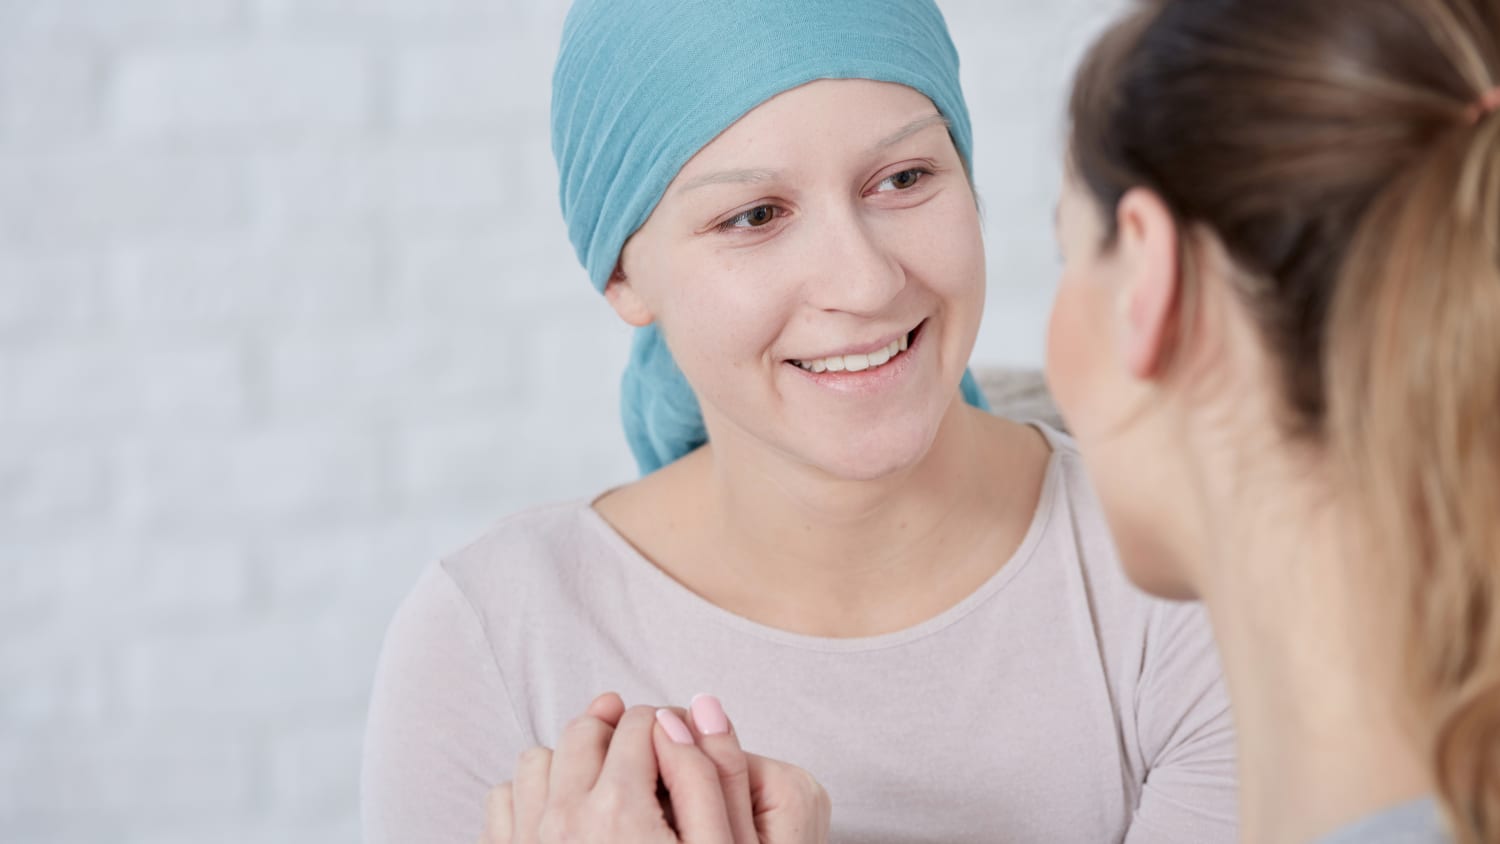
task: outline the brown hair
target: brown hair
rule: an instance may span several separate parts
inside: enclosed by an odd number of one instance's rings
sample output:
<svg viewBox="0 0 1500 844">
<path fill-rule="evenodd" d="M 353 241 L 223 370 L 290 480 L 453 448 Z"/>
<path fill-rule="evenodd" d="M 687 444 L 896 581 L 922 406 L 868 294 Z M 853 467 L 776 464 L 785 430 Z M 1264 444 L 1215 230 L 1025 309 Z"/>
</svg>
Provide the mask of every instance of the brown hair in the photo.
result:
<svg viewBox="0 0 1500 844">
<path fill-rule="evenodd" d="M 1287 433 L 1325 445 L 1356 496 L 1377 556 L 1364 564 L 1387 585 L 1407 638 L 1412 707 L 1431 754 L 1434 781 L 1455 834 L 1464 842 L 1500 842 L 1500 115 L 1474 106 L 1500 83 L 1500 0 L 1154 0 L 1141 4 L 1097 42 L 1080 72 L 1071 101 L 1072 166 L 1103 208 L 1113 244 L 1113 210 L 1128 189 L 1145 186 L 1161 196 L 1182 226 L 1211 229 L 1242 271 L 1235 281 L 1282 376 Z"/>
</svg>

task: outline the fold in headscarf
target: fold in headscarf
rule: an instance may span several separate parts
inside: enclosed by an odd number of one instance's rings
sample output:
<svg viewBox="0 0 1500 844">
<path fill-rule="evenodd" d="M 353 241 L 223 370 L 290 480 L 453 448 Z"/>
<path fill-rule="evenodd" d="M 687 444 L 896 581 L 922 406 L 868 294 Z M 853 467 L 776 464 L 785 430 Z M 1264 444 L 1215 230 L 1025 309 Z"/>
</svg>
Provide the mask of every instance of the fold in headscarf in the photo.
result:
<svg viewBox="0 0 1500 844">
<path fill-rule="evenodd" d="M 821 78 L 855 78 L 904 84 L 927 96 L 949 122 L 956 149 L 972 169 L 970 120 L 960 87 L 958 57 L 941 14 L 931 0 L 577 0 L 569 12 L 553 80 L 552 143 L 560 176 L 560 197 L 571 240 L 596 289 L 604 290 L 626 240 L 643 225 L 678 172 L 698 151 L 749 111 L 780 93 Z M 623 383 L 622 414 L 628 441 L 643 473 L 663 467 L 708 441 L 698 401 L 654 324 L 637 330 Z M 988 409 L 971 373 L 965 372 L 961 388 L 968 403 Z"/>
</svg>

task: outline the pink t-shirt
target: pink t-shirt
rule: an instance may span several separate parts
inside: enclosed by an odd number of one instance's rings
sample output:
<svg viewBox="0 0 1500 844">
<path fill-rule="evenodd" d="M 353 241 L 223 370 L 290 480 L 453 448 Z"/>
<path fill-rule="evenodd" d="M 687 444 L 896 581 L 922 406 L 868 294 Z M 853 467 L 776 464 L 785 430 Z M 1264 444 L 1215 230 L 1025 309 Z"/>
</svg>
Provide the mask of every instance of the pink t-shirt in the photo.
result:
<svg viewBox="0 0 1500 844">
<path fill-rule="evenodd" d="M 470 546 L 428 568 L 394 619 L 385 643 L 368 722 L 362 796 L 366 840 L 372 844 L 473 843 L 482 828 L 484 794 L 493 785 L 511 778 L 516 756 L 532 744 L 554 746 L 561 727 L 602 691 L 618 690 L 628 704 L 684 704 L 697 692 L 712 692 L 722 698 L 746 749 L 795 763 L 814 773 L 832 797 L 834 842 L 1032 842 L 1229 844 L 1237 839 L 1234 740 L 1228 703 L 1208 624 L 1200 606 L 1162 602 L 1138 592 L 1124 577 L 1072 442 L 1048 429 L 1054 449 L 1036 514 L 1019 549 L 992 578 L 956 606 L 910 629 L 866 639 L 825 639 L 787 633 L 737 617 L 690 592 L 644 559 L 584 501 L 542 508 L 507 518 Z"/>
</svg>

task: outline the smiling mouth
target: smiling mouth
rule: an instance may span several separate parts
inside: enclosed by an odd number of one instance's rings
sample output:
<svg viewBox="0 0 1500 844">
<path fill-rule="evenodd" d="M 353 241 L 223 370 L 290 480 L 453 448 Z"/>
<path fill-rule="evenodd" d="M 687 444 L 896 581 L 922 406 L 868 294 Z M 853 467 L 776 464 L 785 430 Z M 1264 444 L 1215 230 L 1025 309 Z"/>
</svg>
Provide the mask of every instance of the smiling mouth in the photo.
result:
<svg viewBox="0 0 1500 844">
<path fill-rule="evenodd" d="M 828 372 L 845 372 L 856 373 L 877 369 L 888 364 L 906 352 L 925 323 L 925 320 L 913 330 L 893 341 L 886 347 L 867 354 L 854 354 L 828 357 L 814 360 L 793 360 L 789 362 L 809 372 L 817 374 Z"/>
</svg>

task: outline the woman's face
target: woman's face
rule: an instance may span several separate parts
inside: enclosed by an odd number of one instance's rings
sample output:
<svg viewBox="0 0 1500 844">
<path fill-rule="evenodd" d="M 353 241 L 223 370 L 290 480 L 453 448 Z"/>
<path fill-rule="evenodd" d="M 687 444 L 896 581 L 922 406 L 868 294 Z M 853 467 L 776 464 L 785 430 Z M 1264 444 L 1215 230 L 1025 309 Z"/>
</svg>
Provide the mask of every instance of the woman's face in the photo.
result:
<svg viewBox="0 0 1500 844">
<path fill-rule="evenodd" d="M 984 300 L 984 256 L 975 197 L 944 122 L 928 98 L 905 86 L 861 80 L 820 80 L 781 94 L 753 110 L 699 152 L 680 172 L 649 219 L 628 243 L 608 296 L 633 324 L 656 321 L 698 398 L 715 447 L 766 449 L 847 480 L 876 478 L 912 465 L 925 454 L 959 395 L 957 388 L 975 340 Z"/>
<path fill-rule="evenodd" d="M 1130 352 L 1154 329 L 1143 327 L 1150 297 L 1142 298 L 1143 279 L 1175 272 L 1170 261 L 1163 263 L 1163 249 L 1150 247 L 1173 224 L 1163 209 L 1142 212 L 1147 218 L 1131 236 L 1123 236 L 1106 249 L 1106 223 L 1097 200 L 1068 172 L 1057 208 L 1056 233 L 1064 264 L 1051 315 L 1045 360 L 1049 387 L 1078 444 L 1107 517 L 1127 575 L 1142 589 L 1165 598 L 1193 598 L 1193 590 L 1162 538 L 1173 508 L 1167 451 L 1174 447 L 1157 414 L 1149 412 L 1162 396 L 1150 393 Z"/>
<path fill-rule="evenodd" d="M 1065 176 L 1056 211 L 1055 232 L 1063 264 L 1050 318 L 1046 354 L 1047 376 L 1053 396 L 1080 445 L 1090 445 L 1103 437 L 1112 422 L 1112 406 L 1118 398 L 1115 321 L 1121 279 L 1116 260 L 1105 247 L 1106 228 L 1097 203 L 1069 171 Z"/>
</svg>

